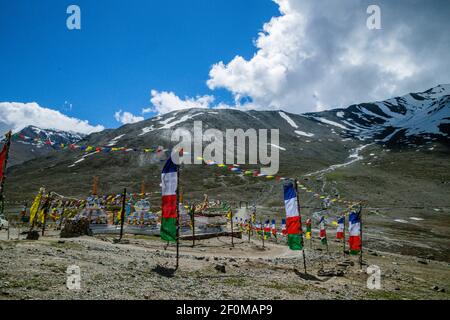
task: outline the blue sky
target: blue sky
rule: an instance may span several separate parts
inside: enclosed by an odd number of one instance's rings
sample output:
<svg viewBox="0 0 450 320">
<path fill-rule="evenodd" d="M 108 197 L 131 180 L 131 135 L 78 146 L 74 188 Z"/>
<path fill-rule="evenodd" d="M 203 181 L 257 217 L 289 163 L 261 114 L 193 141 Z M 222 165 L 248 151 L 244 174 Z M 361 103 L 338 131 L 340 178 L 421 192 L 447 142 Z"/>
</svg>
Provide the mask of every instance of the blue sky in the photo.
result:
<svg viewBox="0 0 450 320">
<path fill-rule="evenodd" d="M 151 117 L 154 113 L 143 113 L 143 109 L 153 108 L 158 114 L 193 107 L 283 110 L 294 113 L 317 111 L 359 103 L 377 101 L 413 92 L 420 92 L 440 84 L 450 83 L 450 37 L 449 0 L 377 0 L 380 29 L 369 29 L 366 22 L 372 14 L 367 8 L 375 2 L 371 0 L 171 0 L 167 1 L 143 0 L 74 0 L 1 0 L 0 5 L 0 132 L 10 128 L 18 130 L 28 125 L 87 133 Z M 77 4 L 81 10 L 81 30 L 67 30 L 67 6 Z"/>
<path fill-rule="evenodd" d="M 53 1 L 16 0 L 0 2 L 0 101 L 36 102 L 40 105 L 59 110 L 70 116 L 88 120 L 92 124 L 101 124 L 107 127 L 115 127 L 120 124 L 113 117 L 115 111 L 122 109 L 139 115 L 142 108 L 150 106 L 150 89 L 175 91 L 180 97 L 206 94 L 210 91 L 205 84 L 211 65 L 221 60 L 229 61 L 237 54 L 250 59 L 255 51 L 253 41 L 264 23 L 278 13 L 277 5 L 269 0 L 242 0 L 142 1 L 133 0 L 95 1 Z M 81 30 L 70 31 L 66 27 L 66 8 L 71 4 L 77 4 L 81 10 Z M 214 93 L 217 99 L 227 101 L 232 97 L 224 90 L 219 90 Z M 65 101 L 72 104 L 71 111 Z"/>
</svg>

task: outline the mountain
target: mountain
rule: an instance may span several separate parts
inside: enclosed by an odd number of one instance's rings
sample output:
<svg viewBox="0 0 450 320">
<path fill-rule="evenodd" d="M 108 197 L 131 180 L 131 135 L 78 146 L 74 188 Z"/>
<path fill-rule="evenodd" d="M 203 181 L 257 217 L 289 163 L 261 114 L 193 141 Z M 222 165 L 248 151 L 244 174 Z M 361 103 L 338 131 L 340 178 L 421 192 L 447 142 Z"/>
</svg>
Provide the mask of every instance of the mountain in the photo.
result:
<svg viewBox="0 0 450 320">
<path fill-rule="evenodd" d="M 176 111 L 137 123 L 92 134 L 75 143 L 83 147 L 53 151 L 21 164 L 8 167 L 5 191 L 7 199 L 30 202 L 41 186 L 66 196 L 85 197 L 90 194 L 93 178 L 99 177 L 98 190 L 100 194 L 119 193 L 126 187 L 128 192 L 139 193 L 143 181 L 154 211 L 159 210 L 161 199 L 160 175 L 169 149 L 176 144 L 169 139 L 176 128 L 183 128 L 192 133 L 194 121 L 202 120 L 203 130 L 218 129 L 214 136 L 218 138 L 227 129 L 279 129 L 279 142 L 273 149 L 279 152 L 279 176 L 298 179 L 313 193 L 300 189 L 299 198 L 303 217 L 316 217 L 322 201 L 313 194 L 318 193 L 336 198 L 363 202 L 364 245 L 379 250 L 449 261 L 450 190 L 449 85 L 444 85 L 419 93 L 414 93 L 380 102 L 358 104 L 347 108 L 299 115 L 281 111 L 253 111 L 194 109 Z M 219 199 L 238 206 L 241 200 L 257 206 L 258 219 L 280 218 L 285 215 L 281 181 L 237 173 L 214 165 L 183 165 L 180 171 L 180 184 L 185 200 L 190 203 L 201 201 L 206 193 L 213 200 Z M 348 208 L 342 204 L 335 204 L 326 212 L 320 211 L 330 222 Z M 262 165 L 242 165 L 243 170 L 258 170 Z M 167 152 L 144 152 L 150 148 Z M 13 149 L 24 143 L 14 142 Z"/>
<path fill-rule="evenodd" d="M 43 129 L 33 126 L 27 126 L 18 132 L 13 134 L 10 156 L 9 157 L 9 165 L 12 166 L 20 164 L 27 161 L 53 152 L 63 144 L 65 145 L 75 143 L 81 140 L 84 136 L 83 134 L 47 129 Z"/>
<path fill-rule="evenodd" d="M 434 138 L 448 142 L 450 133 L 450 84 L 437 86 L 424 92 L 414 93 L 380 102 L 353 105 L 345 109 L 338 109 L 317 113 L 309 113 L 307 116 L 320 122 L 333 125 L 344 129 L 350 136 L 362 140 L 374 140 L 378 142 L 391 144 L 396 143 L 422 142 Z"/>
<path fill-rule="evenodd" d="M 100 176 L 100 193 L 120 192 L 126 186 L 130 192 L 139 192 L 141 181 L 145 182 L 147 190 L 156 191 L 154 201 L 158 201 L 157 193 L 160 188 L 160 172 L 165 156 L 154 152 L 145 153 L 143 149 L 161 146 L 167 150 L 176 144 L 170 141 L 171 133 L 179 127 L 193 132 L 193 121 L 202 121 L 203 131 L 214 128 L 223 132 L 227 129 L 279 129 L 280 136 L 278 145 L 274 146 L 280 157 L 279 175 L 285 177 L 303 177 L 315 187 L 332 194 L 338 194 L 358 199 L 370 198 L 380 202 L 386 197 L 405 201 L 411 195 L 403 193 L 403 189 L 421 193 L 420 188 L 430 186 L 429 198 L 441 199 L 442 192 L 447 192 L 450 168 L 448 163 L 449 149 L 448 125 L 450 108 L 449 97 L 449 85 L 444 85 L 422 92 L 375 103 L 355 105 L 347 108 L 299 115 L 281 111 L 244 111 L 225 109 L 192 109 L 176 111 L 140 122 L 92 134 L 80 140 L 77 144 L 87 146 L 124 149 L 112 152 L 85 152 L 79 149 L 53 152 L 9 169 L 9 197 L 22 200 L 25 195 L 30 197 L 43 185 L 62 194 L 74 196 L 84 196 L 90 192 L 93 176 Z M 251 202 L 263 201 L 266 205 L 274 201 L 280 205 L 276 183 L 237 174 L 228 175 L 224 169 L 204 165 L 186 165 L 182 171 L 182 183 L 188 198 L 201 199 L 204 193 L 213 193 L 216 197 L 234 201 L 244 198 Z M 262 165 L 243 165 L 242 169 L 259 169 Z M 389 188 L 399 181 L 407 181 L 408 185 L 396 185 L 396 191 Z M 400 170 L 390 171 L 401 162 Z M 424 169 L 433 167 L 433 171 L 425 174 Z M 360 190 L 356 187 L 363 182 L 365 187 Z M 414 184 L 415 178 L 420 176 L 420 183 Z M 403 174 L 407 174 L 412 180 L 404 179 Z M 377 185 L 372 187 L 370 181 L 377 181 Z M 357 172 L 360 181 L 353 180 Z M 344 171 L 351 175 L 337 175 Z M 382 175 L 386 181 L 378 181 Z M 380 191 L 372 194 L 371 189 Z"/>
</svg>

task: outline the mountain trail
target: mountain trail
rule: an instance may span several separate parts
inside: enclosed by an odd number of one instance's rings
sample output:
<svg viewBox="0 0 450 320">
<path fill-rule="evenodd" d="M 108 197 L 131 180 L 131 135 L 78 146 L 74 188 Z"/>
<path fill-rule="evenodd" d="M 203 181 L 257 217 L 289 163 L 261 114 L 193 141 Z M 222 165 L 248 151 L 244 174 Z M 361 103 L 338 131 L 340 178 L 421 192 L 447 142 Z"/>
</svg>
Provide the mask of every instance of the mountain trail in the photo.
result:
<svg viewBox="0 0 450 320">
<path fill-rule="evenodd" d="M 345 162 L 346 163 L 332 165 L 327 168 L 321 170 L 306 174 L 305 176 L 308 177 L 314 176 L 318 176 L 320 177 L 327 173 L 334 171 L 337 169 L 349 166 L 356 162 L 364 159 L 362 155 L 359 153 L 361 152 L 366 148 L 374 144 L 372 143 L 370 144 L 362 145 L 357 148 L 353 149 L 352 153 L 349 156 L 349 161 Z"/>
</svg>

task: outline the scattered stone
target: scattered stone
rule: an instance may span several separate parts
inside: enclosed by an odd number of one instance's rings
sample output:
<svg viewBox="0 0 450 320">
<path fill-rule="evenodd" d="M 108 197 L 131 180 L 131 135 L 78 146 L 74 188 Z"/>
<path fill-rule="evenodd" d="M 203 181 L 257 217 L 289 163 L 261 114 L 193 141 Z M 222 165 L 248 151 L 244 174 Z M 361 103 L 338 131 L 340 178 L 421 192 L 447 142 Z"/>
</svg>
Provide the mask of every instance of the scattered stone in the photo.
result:
<svg viewBox="0 0 450 320">
<path fill-rule="evenodd" d="M 421 264 L 428 265 L 428 262 L 425 260 L 419 259 L 421 260 L 417 260 L 417 262 Z"/>
<path fill-rule="evenodd" d="M 354 262 L 350 260 L 345 260 L 345 261 L 338 263 L 337 266 L 341 267 L 345 267 L 354 266 Z"/>
<path fill-rule="evenodd" d="M 203 256 L 195 256 L 195 259 L 198 260 L 203 260 L 206 258 Z"/>
<path fill-rule="evenodd" d="M 443 288 L 440 288 L 438 291 L 439 292 L 444 293 L 447 291 Z"/>
<path fill-rule="evenodd" d="M 226 270 L 225 265 L 216 265 L 215 268 L 218 272 L 225 273 L 226 273 Z"/>
<path fill-rule="evenodd" d="M 344 276 L 344 272 L 340 270 L 326 270 L 320 269 L 317 274 L 318 276 L 325 277 L 331 277 L 335 276 L 340 277 Z"/>
<path fill-rule="evenodd" d="M 27 240 L 38 240 L 39 238 L 39 232 L 35 230 L 33 230 L 27 233 L 26 241 Z"/>
<path fill-rule="evenodd" d="M 63 244 L 66 242 L 63 240 L 58 240 L 58 244 Z"/>
<path fill-rule="evenodd" d="M 433 290 L 438 291 L 439 289 L 439 287 L 435 285 L 430 288 Z"/>
</svg>

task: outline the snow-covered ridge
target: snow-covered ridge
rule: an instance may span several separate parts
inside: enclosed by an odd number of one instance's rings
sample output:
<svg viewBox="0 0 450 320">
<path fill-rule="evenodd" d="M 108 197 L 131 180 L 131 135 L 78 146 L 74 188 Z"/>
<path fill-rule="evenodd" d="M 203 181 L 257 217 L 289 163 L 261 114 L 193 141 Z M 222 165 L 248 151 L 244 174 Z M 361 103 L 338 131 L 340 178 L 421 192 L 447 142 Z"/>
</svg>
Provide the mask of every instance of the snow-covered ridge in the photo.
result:
<svg viewBox="0 0 450 320">
<path fill-rule="evenodd" d="M 308 117 L 325 124 L 331 125 L 342 129 L 350 135 L 361 140 L 373 139 L 377 139 L 382 142 L 388 142 L 401 136 L 407 137 L 418 136 L 426 137 L 430 135 L 439 135 L 445 137 L 449 137 L 450 112 L 450 85 L 440 85 L 436 87 L 420 93 L 410 93 L 406 95 L 382 101 L 371 103 L 365 103 L 348 107 L 349 108 L 333 112 L 327 111 L 320 113 L 308 114 Z"/>
<path fill-rule="evenodd" d="M 13 137 L 13 141 L 24 144 L 28 144 L 32 146 L 39 147 L 66 144 L 76 143 L 84 138 L 83 134 L 50 129 L 44 129 L 33 126 L 29 126 L 24 128 L 18 132 L 14 133 Z"/>
</svg>

